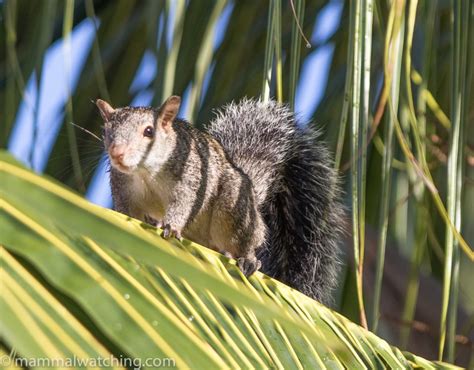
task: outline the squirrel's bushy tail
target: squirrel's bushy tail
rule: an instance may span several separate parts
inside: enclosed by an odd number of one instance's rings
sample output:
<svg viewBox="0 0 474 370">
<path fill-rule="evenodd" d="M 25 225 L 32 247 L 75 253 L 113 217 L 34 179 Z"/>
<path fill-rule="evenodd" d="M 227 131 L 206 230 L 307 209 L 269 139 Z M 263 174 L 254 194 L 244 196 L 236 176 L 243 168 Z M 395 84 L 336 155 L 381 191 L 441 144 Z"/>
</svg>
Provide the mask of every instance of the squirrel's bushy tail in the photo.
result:
<svg viewBox="0 0 474 370">
<path fill-rule="evenodd" d="M 329 303 L 332 290 L 336 286 L 338 267 L 338 241 L 340 234 L 342 219 L 342 208 L 339 203 L 336 176 L 331 167 L 328 155 L 324 147 L 317 143 L 312 133 L 303 131 L 296 134 L 294 150 L 289 156 L 280 190 L 268 204 L 264 215 L 270 228 L 269 241 L 270 247 L 262 257 L 264 269 L 272 276 L 324 303 Z"/>
<path fill-rule="evenodd" d="M 342 207 L 339 200 L 337 177 L 326 149 L 311 129 L 298 127 L 294 116 L 288 108 L 273 101 L 267 102 L 245 99 L 239 103 L 226 106 L 210 124 L 208 131 L 221 142 L 234 164 L 250 177 L 254 187 L 258 204 L 268 227 L 268 234 L 266 244 L 258 253 L 263 272 L 279 280 L 324 303 L 328 303 L 335 285 L 338 268 L 338 250 L 337 243 L 342 224 Z"/>
</svg>

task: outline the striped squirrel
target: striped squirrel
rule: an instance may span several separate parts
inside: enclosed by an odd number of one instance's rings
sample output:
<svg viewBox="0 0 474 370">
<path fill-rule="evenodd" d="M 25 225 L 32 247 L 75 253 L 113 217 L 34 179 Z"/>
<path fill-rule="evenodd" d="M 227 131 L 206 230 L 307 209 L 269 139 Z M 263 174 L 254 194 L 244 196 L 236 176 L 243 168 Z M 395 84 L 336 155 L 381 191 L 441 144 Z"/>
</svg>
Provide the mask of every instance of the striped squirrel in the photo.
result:
<svg viewBox="0 0 474 370">
<path fill-rule="evenodd" d="M 285 106 L 272 101 L 265 102 L 249 99 L 226 105 L 208 126 L 206 132 L 198 130 L 177 116 L 181 100 L 176 96 L 170 96 L 159 109 L 139 107 L 114 108 L 100 98 L 96 103 L 104 121 L 104 141 L 111 165 L 111 185 L 114 207 L 118 211 L 144 221 L 152 217 L 163 230 L 163 237 L 185 237 L 235 258 L 240 269 L 247 277 L 259 269 L 271 276 L 322 302 L 327 302 L 336 283 L 337 265 L 337 241 L 341 224 L 342 207 L 340 203 L 336 173 L 331 169 L 328 152 L 312 130 L 298 126 L 293 113 Z"/>
</svg>

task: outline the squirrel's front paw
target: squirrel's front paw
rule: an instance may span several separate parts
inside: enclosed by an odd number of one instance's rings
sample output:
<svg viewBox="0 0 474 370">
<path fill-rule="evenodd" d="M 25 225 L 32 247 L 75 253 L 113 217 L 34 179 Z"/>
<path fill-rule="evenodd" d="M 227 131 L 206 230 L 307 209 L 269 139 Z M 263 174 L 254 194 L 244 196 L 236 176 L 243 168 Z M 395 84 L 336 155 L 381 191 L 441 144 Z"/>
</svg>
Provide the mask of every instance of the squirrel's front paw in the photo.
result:
<svg viewBox="0 0 474 370">
<path fill-rule="evenodd" d="M 157 220 L 152 217 L 148 215 L 145 215 L 144 220 L 147 223 L 152 226 L 161 228 L 160 222 L 162 221 Z"/>
<path fill-rule="evenodd" d="M 242 258 L 238 258 L 237 263 L 238 266 L 244 275 L 247 277 L 251 276 L 253 273 L 260 269 L 261 265 L 261 261 L 254 257 L 253 258 L 241 257 Z"/>
<path fill-rule="evenodd" d="M 170 239 L 168 238 L 174 237 L 180 240 L 182 239 L 181 232 L 181 231 L 176 228 L 171 226 L 170 224 L 166 224 L 163 228 L 163 237 L 166 239 Z"/>
</svg>

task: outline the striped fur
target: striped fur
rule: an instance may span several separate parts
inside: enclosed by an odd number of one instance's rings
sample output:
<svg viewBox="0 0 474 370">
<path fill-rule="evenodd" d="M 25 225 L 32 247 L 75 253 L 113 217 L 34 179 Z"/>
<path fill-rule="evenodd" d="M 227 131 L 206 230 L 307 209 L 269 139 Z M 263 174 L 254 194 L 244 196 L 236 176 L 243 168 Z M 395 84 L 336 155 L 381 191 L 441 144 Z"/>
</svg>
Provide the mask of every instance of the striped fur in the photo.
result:
<svg viewBox="0 0 474 370">
<path fill-rule="evenodd" d="M 298 127 L 293 113 L 285 106 L 272 101 L 264 102 L 244 98 L 240 103 L 232 103 L 226 106 L 209 125 L 208 132 L 220 142 L 234 164 L 250 177 L 254 187 L 258 204 L 268 228 L 268 233 L 264 247 L 259 250 L 258 256 L 262 263 L 262 271 L 284 282 L 309 296 L 326 303 L 330 302 L 331 292 L 337 283 L 338 261 L 338 243 L 342 222 L 342 208 L 336 174 L 332 167 L 328 152 L 316 133 L 310 129 Z"/>
<path fill-rule="evenodd" d="M 336 174 L 332 169 L 330 158 L 325 147 L 311 129 L 298 127 L 294 116 L 288 108 L 275 102 L 264 102 L 246 99 L 226 106 L 207 127 L 207 133 L 198 130 L 185 121 L 175 118 L 170 126 L 164 126 L 160 123 L 169 101 L 177 101 L 178 97 L 170 97 L 160 109 L 133 107 L 113 108 L 103 101 L 97 102 L 105 121 L 105 145 L 110 157 L 114 148 L 122 147 L 120 163 L 111 164 L 111 186 L 115 210 L 145 221 L 154 219 L 168 231 L 168 235 L 180 235 L 236 258 L 242 271 L 248 276 L 262 264 L 261 270 L 324 303 L 329 303 L 337 278 L 337 241 L 341 224 L 341 207 Z M 153 138 L 143 135 L 146 127 L 155 127 Z"/>
</svg>

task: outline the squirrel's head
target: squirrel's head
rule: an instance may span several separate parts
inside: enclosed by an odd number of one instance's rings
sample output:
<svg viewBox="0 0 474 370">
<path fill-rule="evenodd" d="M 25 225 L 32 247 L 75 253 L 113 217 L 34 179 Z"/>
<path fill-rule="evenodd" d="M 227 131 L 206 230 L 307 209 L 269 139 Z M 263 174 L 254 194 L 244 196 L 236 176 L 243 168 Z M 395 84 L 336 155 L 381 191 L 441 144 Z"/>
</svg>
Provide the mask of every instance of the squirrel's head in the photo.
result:
<svg viewBox="0 0 474 370">
<path fill-rule="evenodd" d="M 104 121 L 104 144 L 112 166 L 123 173 L 131 173 L 141 168 L 156 171 L 166 162 L 173 148 L 174 138 L 174 132 L 172 128 L 172 124 L 178 112 L 181 100 L 179 96 L 170 96 L 159 109 L 138 107 L 113 108 L 109 103 L 99 99 L 95 102 Z"/>
</svg>

